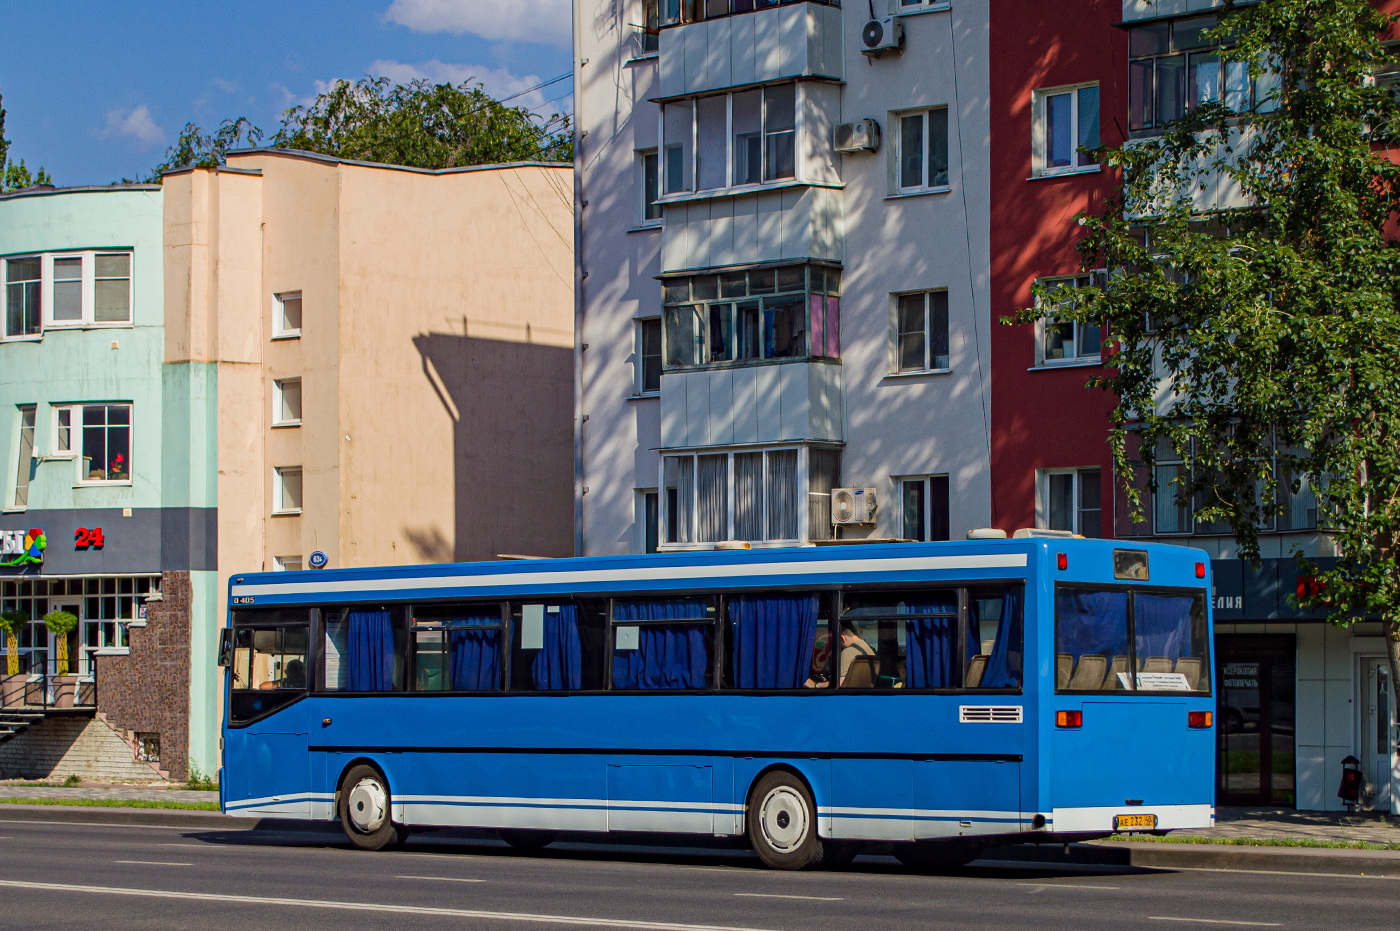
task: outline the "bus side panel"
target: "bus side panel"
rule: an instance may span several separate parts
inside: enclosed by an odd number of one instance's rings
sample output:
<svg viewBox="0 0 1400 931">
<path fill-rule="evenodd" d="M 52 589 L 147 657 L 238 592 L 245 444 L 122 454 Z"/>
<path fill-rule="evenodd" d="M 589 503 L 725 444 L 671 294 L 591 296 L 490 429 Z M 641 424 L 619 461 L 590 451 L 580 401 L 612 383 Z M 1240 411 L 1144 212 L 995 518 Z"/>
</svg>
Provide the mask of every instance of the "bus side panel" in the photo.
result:
<svg viewBox="0 0 1400 931">
<path fill-rule="evenodd" d="M 234 763 L 226 769 L 230 783 L 226 791 L 225 810 L 228 814 L 292 818 L 311 818 L 313 801 L 307 733 L 285 733 L 298 723 L 294 717 L 288 715 L 267 721 L 268 731 L 256 725 L 228 731 L 226 737 L 227 758 Z"/>
<path fill-rule="evenodd" d="M 925 839 L 1015 834 L 1022 830 L 1021 797 L 1021 763 L 1015 761 L 949 760 L 934 760 L 917 762 L 914 772 L 915 796 L 921 809 L 913 826 L 915 839 Z"/>
<path fill-rule="evenodd" d="M 419 751 L 391 755 L 389 777 L 396 802 L 402 804 L 402 823 L 413 825 L 468 826 L 490 828 L 529 828 L 580 831 L 607 831 L 608 821 L 604 758 L 598 755 L 448 752 Z"/>
<path fill-rule="evenodd" d="M 677 759 L 654 759 L 622 757 L 609 760 L 606 768 L 608 809 L 607 828 L 611 831 L 651 831 L 713 834 L 715 821 L 714 768 L 707 760 L 692 763 Z"/>
<path fill-rule="evenodd" d="M 833 806 L 829 810 L 832 820 L 831 836 L 841 838 L 908 841 L 914 837 L 913 817 L 914 763 L 910 760 L 870 759 L 838 759 L 832 761 Z"/>
</svg>

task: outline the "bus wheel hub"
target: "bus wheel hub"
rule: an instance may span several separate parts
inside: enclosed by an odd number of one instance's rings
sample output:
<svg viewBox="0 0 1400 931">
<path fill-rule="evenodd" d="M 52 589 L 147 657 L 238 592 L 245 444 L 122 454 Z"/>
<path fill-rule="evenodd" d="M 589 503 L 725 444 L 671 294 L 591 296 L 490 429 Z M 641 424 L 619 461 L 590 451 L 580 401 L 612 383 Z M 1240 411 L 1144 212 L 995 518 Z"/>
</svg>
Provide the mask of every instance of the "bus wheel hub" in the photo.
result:
<svg viewBox="0 0 1400 931">
<path fill-rule="evenodd" d="M 348 808 L 350 821 L 356 829 L 366 834 L 375 832 L 382 826 L 387 815 L 386 809 L 387 793 L 381 784 L 373 779 L 367 778 L 362 780 L 353 787 L 348 797 Z"/>
<path fill-rule="evenodd" d="M 775 849 L 785 852 L 798 848 L 805 839 L 808 831 L 808 813 L 803 799 L 789 787 L 781 786 L 769 792 L 760 806 L 760 820 L 765 838 Z"/>
</svg>

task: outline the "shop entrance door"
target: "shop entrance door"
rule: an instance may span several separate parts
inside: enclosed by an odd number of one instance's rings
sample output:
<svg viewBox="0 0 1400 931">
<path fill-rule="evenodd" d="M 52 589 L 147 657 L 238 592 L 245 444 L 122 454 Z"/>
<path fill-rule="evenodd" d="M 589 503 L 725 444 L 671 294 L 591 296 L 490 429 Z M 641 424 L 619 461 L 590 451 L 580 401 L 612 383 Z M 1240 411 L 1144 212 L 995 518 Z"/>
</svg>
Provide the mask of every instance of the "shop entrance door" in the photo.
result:
<svg viewBox="0 0 1400 931">
<path fill-rule="evenodd" d="M 1218 805 L 1296 805 L 1294 746 L 1295 690 L 1295 644 L 1292 636 L 1222 636 L 1217 638 L 1217 675 Z"/>
<path fill-rule="evenodd" d="M 1363 770 L 1369 786 L 1369 798 L 1363 800 L 1370 809 L 1382 811 L 1395 811 L 1396 756 L 1395 697 L 1388 660 L 1382 657 L 1362 657 L 1361 681 L 1365 690 L 1362 699 L 1361 741 Z"/>
</svg>

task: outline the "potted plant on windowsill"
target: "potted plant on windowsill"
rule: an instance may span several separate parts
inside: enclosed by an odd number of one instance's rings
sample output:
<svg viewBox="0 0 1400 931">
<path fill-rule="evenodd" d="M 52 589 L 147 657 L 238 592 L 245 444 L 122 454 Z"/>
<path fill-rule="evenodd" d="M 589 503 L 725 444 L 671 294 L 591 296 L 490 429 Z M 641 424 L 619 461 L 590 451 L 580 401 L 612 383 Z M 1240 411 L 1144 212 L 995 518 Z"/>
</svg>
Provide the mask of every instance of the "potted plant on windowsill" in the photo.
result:
<svg viewBox="0 0 1400 931">
<path fill-rule="evenodd" d="M 3 630 L 6 656 L 6 673 L 0 686 L 0 708 L 23 704 L 26 678 L 19 675 L 19 636 L 25 626 L 32 619 L 27 611 L 19 610 L 12 610 L 0 614 L 0 630 Z"/>
<path fill-rule="evenodd" d="M 51 681 L 51 706 L 59 708 L 68 708 L 73 707 L 77 684 L 77 675 L 69 675 L 68 634 L 74 630 L 77 625 L 78 618 L 70 612 L 59 610 L 54 610 L 45 615 L 43 619 L 49 632 L 53 634 L 55 643 L 54 675 Z"/>
</svg>

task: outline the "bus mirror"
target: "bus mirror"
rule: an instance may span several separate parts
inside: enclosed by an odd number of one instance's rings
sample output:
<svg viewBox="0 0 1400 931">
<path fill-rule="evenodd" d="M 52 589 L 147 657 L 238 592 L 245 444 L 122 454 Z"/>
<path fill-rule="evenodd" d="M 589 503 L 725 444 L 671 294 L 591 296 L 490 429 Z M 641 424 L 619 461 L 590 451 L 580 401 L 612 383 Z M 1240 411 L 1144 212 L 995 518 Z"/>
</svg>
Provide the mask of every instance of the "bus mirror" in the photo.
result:
<svg viewBox="0 0 1400 931">
<path fill-rule="evenodd" d="M 220 641 L 218 655 L 218 666 L 223 667 L 227 667 L 232 664 L 233 654 L 233 630 L 230 628 L 223 628 L 220 632 Z"/>
</svg>

